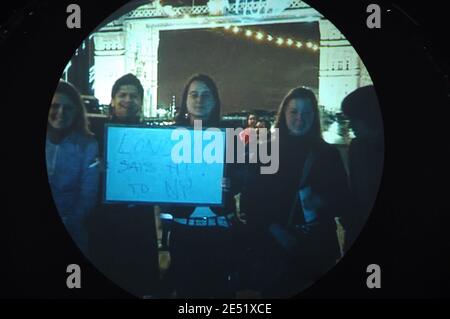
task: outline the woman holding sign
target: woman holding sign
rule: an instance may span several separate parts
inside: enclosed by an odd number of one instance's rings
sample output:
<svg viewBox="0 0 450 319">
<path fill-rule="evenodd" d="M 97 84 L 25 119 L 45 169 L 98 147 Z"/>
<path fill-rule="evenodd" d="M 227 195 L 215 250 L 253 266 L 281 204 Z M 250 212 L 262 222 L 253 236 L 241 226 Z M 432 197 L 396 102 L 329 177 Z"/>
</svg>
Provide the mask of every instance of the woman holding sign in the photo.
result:
<svg viewBox="0 0 450 319">
<path fill-rule="evenodd" d="M 231 225 L 230 216 L 234 216 L 234 199 L 229 189 L 229 178 L 224 178 L 225 191 L 224 207 L 199 206 L 195 207 L 161 207 L 162 216 L 173 216 L 169 244 L 171 263 L 169 271 L 169 277 L 178 298 L 226 298 L 235 297 L 231 285 L 231 277 L 232 267 L 230 263 L 231 257 Z M 187 83 L 183 93 L 181 107 L 176 120 L 177 126 L 193 127 L 196 121 L 201 121 L 203 127 L 218 127 L 220 119 L 220 101 L 217 87 L 212 79 L 205 75 L 195 75 Z"/>
<path fill-rule="evenodd" d="M 69 83 L 60 81 L 53 97 L 48 116 L 48 121 L 46 143 L 46 162 L 49 181 L 56 206 L 64 224 L 75 242 L 84 254 L 87 255 L 88 239 L 85 224 L 86 217 L 96 202 L 99 178 L 98 145 L 88 127 L 85 108 L 78 91 Z"/>
</svg>

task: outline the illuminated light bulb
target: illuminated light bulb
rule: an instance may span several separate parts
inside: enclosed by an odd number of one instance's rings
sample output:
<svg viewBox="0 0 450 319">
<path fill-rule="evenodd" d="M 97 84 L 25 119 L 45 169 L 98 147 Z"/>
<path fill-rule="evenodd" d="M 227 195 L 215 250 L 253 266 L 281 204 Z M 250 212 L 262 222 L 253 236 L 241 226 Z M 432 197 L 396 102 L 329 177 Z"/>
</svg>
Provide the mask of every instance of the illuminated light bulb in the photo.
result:
<svg viewBox="0 0 450 319">
<path fill-rule="evenodd" d="M 300 48 L 304 45 L 299 41 L 297 41 L 295 45 L 296 45 L 297 48 Z"/>
<path fill-rule="evenodd" d="M 319 49 L 318 45 L 314 44 L 316 45 L 313 45 L 312 49 L 315 51 L 317 51 Z"/>
<path fill-rule="evenodd" d="M 230 25 L 226 25 L 225 24 L 224 29 L 228 30 L 232 27 Z"/>
<path fill-rule="evenodd" d="M 307 42 L 306 44 L 308 48 L 312 48 L 313 44 L 311 42 Z"/>
<path fill-rule="evenodd" d="M 289 46 L 293 44 L 293 40 L 291 39 L 287 39 L 286 44 L 287 42 L 288 47 Z"/>
<path fill-rule="evenodd" d="M 262 40 L 264 36 L 263 33 L 259 32 L 257 32 L 256 37 L 258 40 Z"/>
<path fill-rule="evenodd" d="M 245 33 L 246 36 L 249 37 L 252 35 L 252 31 L 250 30 L 246 30 Z"/>
<path fill-rule="evenodd" d="M 267 35 L 267 39 L 269 42 L 273 40 L 273 37 L 271 35 Z"/>
<path fill-rule="evenodd" d="M 234 26 L 232 30 L 234 33 L 238 33 L 240 30 L 240 28 L 236 26 L 235 27 Z"/>
<path fill-rule="evenodd" d="M 285 41 L 281 38 L 277 38 L 276 44 L 277 43 L 278 45 L 282 45 L 284 42 Z"/>
</svg>

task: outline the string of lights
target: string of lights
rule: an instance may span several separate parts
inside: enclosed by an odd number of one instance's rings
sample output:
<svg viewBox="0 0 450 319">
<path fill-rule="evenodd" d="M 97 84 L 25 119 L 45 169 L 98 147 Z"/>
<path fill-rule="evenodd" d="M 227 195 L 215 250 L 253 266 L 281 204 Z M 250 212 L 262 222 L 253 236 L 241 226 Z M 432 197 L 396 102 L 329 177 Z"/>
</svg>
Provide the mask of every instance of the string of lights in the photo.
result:
<svg viewBox="0 0 450 319">
<path fill-rule="evenodd" d="M 292 47 L 292 48 L 301 49 L 306 48 L 315 51 L 319 51 L 319 45 L 310 41 L 305 42 L 301 41 L 291 38 L 278 36 L 260 31 L 256 31 L 249 29 L 237 26 L 228 25 L 224 26 L 224 30 L 236 35 L 241 34 L 250 39 L 255 39 L 262 42 L 264 41 L 269 43 L 273 43 L 279 46 Z"/>
</svg>

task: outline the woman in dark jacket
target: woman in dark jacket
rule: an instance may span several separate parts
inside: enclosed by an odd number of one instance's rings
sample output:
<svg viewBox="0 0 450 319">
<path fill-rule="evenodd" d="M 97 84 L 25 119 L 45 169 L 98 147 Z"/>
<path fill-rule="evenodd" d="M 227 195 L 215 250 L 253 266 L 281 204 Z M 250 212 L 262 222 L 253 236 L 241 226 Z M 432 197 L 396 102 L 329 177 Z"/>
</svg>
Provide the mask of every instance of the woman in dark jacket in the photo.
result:
<svg viewBox="0 0 450 319">
<path fill-rule="evenodd" d="M 253 281 L 259 283 L 259 287 L 265 297 L 286 297 L 298 293 L 319 278 L 334 265 L 340 256 L 340 249 L 337 236 L 335 218 L 347 214 L 349 207 L 349 194 L 345 170 L 338 150 L 322 139 L 318 106 L 314 93 L 308 89 L 300 87 L 291 90 L 283 100 L 279 108 L 276 125 L 277 130 L 272 139 L 272 149 L 277 150 L 273 143 L 279 143 L 279 169 L 276 174 L 264 175 L 255 172 L 250 179 L 246 201 L 247 221 L 252 242 L 251 249 L 255 269 Z"/>
<path fill-rule="evenodd" d="M 169 240 L 169 248 L 171 259 L 169 274 L 170 281 L 175 289 L 177 298 L 227 298 L 234 297 L 230 279 L 232 274 L 231 257 L 231 220 L 235 210 L 233 197 L 228 184 L 229 179 L 225 178 L 222 182 L 224 189 L 224 207 L 199 206 L 195 207 L 181 206 L 162 206 L 160 212 L 166 216 L 173 216 Z M 194 127 L 194 121 L 201 120 L 203 128 L 208 127 L 218 127 L 220 119 L 220 101 L 217 88 L 213 80 L 209 76 L 200 74 L 194 76 L 189 79 L 183 92 L 181 108 L 176 119 L 176 126 Z"/>
</svg>

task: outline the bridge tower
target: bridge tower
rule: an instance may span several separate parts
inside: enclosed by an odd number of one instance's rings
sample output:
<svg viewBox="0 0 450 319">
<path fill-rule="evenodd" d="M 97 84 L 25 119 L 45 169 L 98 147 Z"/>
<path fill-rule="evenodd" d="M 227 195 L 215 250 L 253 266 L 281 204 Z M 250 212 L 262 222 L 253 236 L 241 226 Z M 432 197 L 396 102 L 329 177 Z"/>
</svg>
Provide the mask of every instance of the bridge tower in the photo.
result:
<svg viewBox="0 0 450 319">
<path fill-rule="evenodd" d="M 340 105 L 344 97 L 359 87 L 372 84 L 369 74 L 361 59 L 349 42 L 337 28 L 328 20 L 322 18 L 319 22 L 320 34 L 320 54 L 319 77 L 319 104 L 325 107 L 325 110 L 335 113 L 340 111 Z"/>
<path fill-rule="evenodd" d="M 94 72 L 94 93 L 103 105 L 110 102 L 110 90 L 115 80 L 130 71 L 140 79 L 145 89 L 143 110 L 145 116 L 156 116 L 158 80 L 157 78 L 159 35 L 160 30 L 207 28 L 213 26 L 218 27 L 228 25 L 284 23 L 318 21 L 320 30 L 320 54 L 318 99 L 320 104 L 333 113 L 339 111 L 341 101 L 348 93 L 361 86 L 371 84 L 370 76 L 360 58 L 349 42 L 330 21 L 324 19 L 322 15 L 302 1 L 298 0 L 277 2 L 270 0 L 251 0 L 230 2 L 221 0 L 210 0 L 207 5 L 185 6 L 177 7 L 163 6 L 157 1 L 144 5 L 103 27 L 94 34 L 95 53 Z"/>
</svg>

